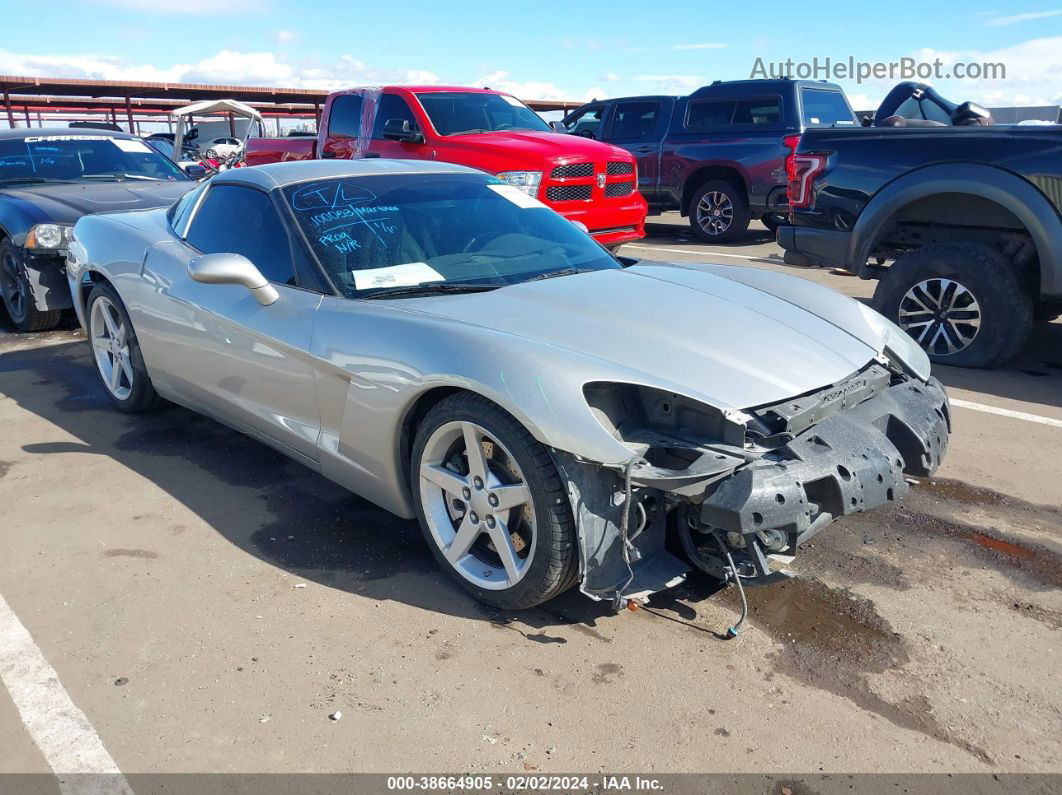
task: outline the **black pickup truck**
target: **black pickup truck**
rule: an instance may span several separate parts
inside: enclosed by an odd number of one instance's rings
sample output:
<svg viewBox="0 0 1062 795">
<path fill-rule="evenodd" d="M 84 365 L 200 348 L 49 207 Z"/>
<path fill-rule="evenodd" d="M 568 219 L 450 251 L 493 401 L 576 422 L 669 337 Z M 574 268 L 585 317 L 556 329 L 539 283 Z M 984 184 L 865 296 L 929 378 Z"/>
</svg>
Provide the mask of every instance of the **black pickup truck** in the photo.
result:
<svg viewBox="0 0 1062 795">
<path fill-rule="evenodd" d="M 712 83 L 686 97 L 648 96 L 593 101 L 569 113 L 561 123 L 569 133 L 598 139 L 627 149 L 637 158 L 639 190 L 648 202 L 652 214 L 676 210 L 689 217 L 693 233 L 707 242 L 722 242 L 743 234 L 752 218 L 760 218 L 772 230 L 782 221 L 787 210 L 785 160 L 803 129 L 820 126 L 856 127 L 858 122 L 842 90 L 836 85 L 814 81 L 760 79 Z"/>
<path fill-rule="evenodd" d="M 787 164 L 792 225 L 778 228 L 778 242 L 788 253 L 849 270 L 863 278 L 877 279 L 874 306 L 918 341 L 936 363 L 976 367 L 993 367 L 1015 356 L 1027 340 L 1035 316 L 1057 317 L 1062 307 L 1062 126 L 902 126 L 845 130 L 808 130 Z"/>
</svg>

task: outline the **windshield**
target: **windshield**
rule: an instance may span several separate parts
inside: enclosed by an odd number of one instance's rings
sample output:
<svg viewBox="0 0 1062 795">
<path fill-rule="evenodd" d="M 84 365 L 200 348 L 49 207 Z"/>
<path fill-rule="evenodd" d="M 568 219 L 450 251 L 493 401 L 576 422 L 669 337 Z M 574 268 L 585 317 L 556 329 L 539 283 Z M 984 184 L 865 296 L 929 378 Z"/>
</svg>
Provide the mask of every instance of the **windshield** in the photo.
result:
<svg viewBox="0 0 1062 795">
<path fill-rule="evenodd" d="M 386 289 L 431 285 L 435 288 L 462 285 L 500 287 L 563 272 L 620 268 L 620 264 L 581 230 L 533 198 L 491 176 L 475 174 L 412 174 L 335 178 L 285 186 L 284 196 L 314 253 L 339 290 L 348 298 L 363 298 Z"/>
<path fill-rule="evenodd" d="M 134 180 L 169 181 L 181 181 L 189 179 L 178 166 L 139 139 L 118 138 L 105 135 L 73 135 L 28 136 L 23 138 L 0 140 L 0 184 L 24 182 L 74 182 Z"/>
<path fill-rule="evenodd" d="M 443 136 L 512 130 L 551 131 L 550 127 L 533 111 L 517 99 L 507 95 L 483 93 L 453 92 L 418 92 L 417 97 L 437 132 Z"/>
</svg>

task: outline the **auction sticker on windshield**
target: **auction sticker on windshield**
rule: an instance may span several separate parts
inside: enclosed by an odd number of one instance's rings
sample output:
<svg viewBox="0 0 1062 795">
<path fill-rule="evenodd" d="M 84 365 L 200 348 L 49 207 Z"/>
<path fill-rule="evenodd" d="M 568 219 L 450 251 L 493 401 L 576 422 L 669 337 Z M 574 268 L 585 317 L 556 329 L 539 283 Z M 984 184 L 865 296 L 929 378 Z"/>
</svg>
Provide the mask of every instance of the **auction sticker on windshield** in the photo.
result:
<svg viewBox="0 0 1062 795">
<path fill-rule="evenodd" d="M 121 139 L 115 138 L 110 140 L 116 147 L 125 152 L 143 153 L 152 151 L 147 144 L 141 141 L 129 139 Z"/>
<path fill-rule="evenodd" d="M 361 290 L 391 287 L 410 286 L 431 282 L 443 281 L 444 277 L 424 262 L 415 262 L 380 268 L 353 271 L 356 289 Z"/>
</svg>

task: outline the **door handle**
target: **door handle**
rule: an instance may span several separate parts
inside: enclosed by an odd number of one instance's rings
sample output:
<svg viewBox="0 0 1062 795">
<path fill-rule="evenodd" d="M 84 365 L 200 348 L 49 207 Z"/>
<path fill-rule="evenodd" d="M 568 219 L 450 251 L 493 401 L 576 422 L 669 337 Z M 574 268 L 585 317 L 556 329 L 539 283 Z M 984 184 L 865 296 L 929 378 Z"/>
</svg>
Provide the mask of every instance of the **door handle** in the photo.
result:
<svg viewBox="0 0 1062 795">
<path fill-rule="evenodd" d="M 635 150 L 639 153 L 650 153 L 655 151 L 655 147 L 647 146 L 640 146 Z"/>
</svg>

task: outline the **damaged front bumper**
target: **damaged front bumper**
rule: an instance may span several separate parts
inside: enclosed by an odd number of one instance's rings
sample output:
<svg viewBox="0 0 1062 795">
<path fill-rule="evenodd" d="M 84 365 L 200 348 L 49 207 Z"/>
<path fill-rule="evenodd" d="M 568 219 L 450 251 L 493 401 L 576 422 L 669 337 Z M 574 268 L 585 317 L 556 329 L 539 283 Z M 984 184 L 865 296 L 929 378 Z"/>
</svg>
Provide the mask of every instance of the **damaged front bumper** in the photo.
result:
<svg viewBox="0 0 1062 795">
<path fill-rule="evenodd" d="M 765 584 L 785 575 L 778 566 L 791 560 L 798 546 L 840 516 L 864 511 L 905 496 L 909 488 L 905 476 L 926 477 L 938 469 L 947 448 L 950 430 L 950 408 L 945 390 L 935 378 L 925 382 L 897 375 L 876 364 L 847 382 L 766 410 L 775 422 L 784 422 L 785 431 L 739 450 L 706 447 L 682 469 L 654 466 L 643 458 L 621 473 L 606 471 L 563 454 L 560 463 L 568 480 L 579 526 L 583 592 L 593 598 L 620 601 L 641 597 L 679 582 L 690 566 L 667 551 L 665 544 L 668 516 L 687 556 L 693 564 L 719 578 L 729 576 L 728 552 L 745 585 Z M 628 504 L 627 537 L 623 537 L 623 505 Z M 625 500 L 629 477 L 631 501 Z"/>
</svg>

